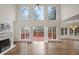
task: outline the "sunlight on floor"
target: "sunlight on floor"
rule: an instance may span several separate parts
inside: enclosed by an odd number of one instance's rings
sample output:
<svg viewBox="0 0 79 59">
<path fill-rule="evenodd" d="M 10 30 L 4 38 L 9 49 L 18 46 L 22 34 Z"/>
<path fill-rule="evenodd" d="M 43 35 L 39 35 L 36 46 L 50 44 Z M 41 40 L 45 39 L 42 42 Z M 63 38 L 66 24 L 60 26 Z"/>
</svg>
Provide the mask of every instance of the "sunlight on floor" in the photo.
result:
<svg viewBox="0 0 79 59">
<path fill-rule="evenodd" d="M 40 53 L 38 54 L 45 54 L 45 43 L 42 41 L 34 41 L 33 44 L 34 54 Z M 35 52 L 36 52 L 36 53 L 35 53 Z"/>
</svg>

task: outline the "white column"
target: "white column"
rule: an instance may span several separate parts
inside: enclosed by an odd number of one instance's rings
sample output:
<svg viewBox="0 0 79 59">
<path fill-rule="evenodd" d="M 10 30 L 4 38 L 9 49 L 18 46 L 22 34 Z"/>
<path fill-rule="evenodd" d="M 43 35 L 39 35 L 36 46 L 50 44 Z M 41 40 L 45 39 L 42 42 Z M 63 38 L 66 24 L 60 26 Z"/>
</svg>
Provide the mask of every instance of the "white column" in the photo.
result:
<svg viewBox="0 0 79 59">
<path fill-rule="evenodd" d="M 26 30 L 28 29 L 24 28 L 24 33 L 25 37 L 24 40 L 27 40 L 26 35 Z"/>
<path fill-rule="evenodd" d="M 32 27 L 30 27 L 29 34 L 30 32 L 29 37 L 29 41 L 32 41 L 32 34 L 33 36 L 32 32 L 33 34 Z"/>
<path fill-rule="evenodd" d="M 59 32 L 60 34 L 59 30 L 59 29 L 60 28 L 56 27 L 56 39 L 60 40 L 59 39 L 59 34 L 60 36 Z"/>
<path fill-rule="evenodd" d="M 71 29 L 67 28 L 67 33 L 68 39 L 70 36 L 70 30 Z"/>
<path fill-rule="evenodd" d="M 13 33 L 10 33 L 11 37 L 10 36 L 11 42 L 10 41 L 11 44 L 11 48 L 14 44 L 13 43 Z"/>
<path fill-rule="evenodd" d="M 73 30 L 73 39 L 77 38 L 75 36 L 75 30 Z"/>
<path fill-rule="evenodd" d="M 30 28 L 28 28 L 27 30 L 28 35 L 30 33 Z M 27 34 L 27 39 L 29 39 L 29 37 Z"/>
<path fill-rule="evenodd" d="M 53 32 L 54 34 L 53 30 L 54 32 L 54 27 L 52 27 L 52 41 L 53 39 Z"/>
<path fill-rule="evenodd" d="M 60 41 L 61 39 L 61 28 L 57 26 L 56 29 L 56 40 Z"/>
<path fill-rule="evenodd" d="M 44 27 L 44 41 L 47 42 L 48 42 L 48 27 Z"/>
</svg>

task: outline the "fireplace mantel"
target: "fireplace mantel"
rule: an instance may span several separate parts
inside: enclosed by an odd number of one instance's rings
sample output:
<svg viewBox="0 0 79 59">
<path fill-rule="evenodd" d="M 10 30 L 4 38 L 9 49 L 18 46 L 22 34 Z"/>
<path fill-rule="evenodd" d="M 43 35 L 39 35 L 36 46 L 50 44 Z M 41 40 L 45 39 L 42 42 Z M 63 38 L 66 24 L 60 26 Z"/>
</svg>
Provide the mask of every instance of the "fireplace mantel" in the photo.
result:
<svg viewBox="0 0 79 59">
<path fill-rule="evenodd" d="M 8 38 L 12 38 L 12 33 L 10 32 L 0 32 L 0 41 L 5 39 Z"/>
</svg>

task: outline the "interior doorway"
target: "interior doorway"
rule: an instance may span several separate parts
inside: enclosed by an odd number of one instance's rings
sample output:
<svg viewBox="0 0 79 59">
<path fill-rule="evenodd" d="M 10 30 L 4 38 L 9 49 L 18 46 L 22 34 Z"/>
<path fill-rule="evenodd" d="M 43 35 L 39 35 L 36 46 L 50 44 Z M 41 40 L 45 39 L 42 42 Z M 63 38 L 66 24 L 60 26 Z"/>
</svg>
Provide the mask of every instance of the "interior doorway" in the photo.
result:
<svg viewBox="0 0 79 59">
<path fill-rule="evenodd" d="M 43 41 L 44 39 L 44 27 L 42 26 L 36 26 L 34 27 L 33 28 L 33 41 Z"/>
</svg>

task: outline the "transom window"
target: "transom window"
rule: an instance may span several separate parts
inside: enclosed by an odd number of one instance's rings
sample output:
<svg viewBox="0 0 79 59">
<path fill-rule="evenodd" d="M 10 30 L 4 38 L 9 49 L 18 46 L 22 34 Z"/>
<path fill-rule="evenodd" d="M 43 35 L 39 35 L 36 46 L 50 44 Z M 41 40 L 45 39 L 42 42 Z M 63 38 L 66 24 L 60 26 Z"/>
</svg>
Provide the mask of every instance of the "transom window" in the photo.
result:
<svg viewBox="0 0 79 59">
<path fill-rule="evenodd" d="M 21 7 L 20 11 L 21 19 L 24 20 L 29 20 L 29 7 Z"/>
<path fill-rule="evenodd" d="M 44 20 L 44 7 L 42 6 L 33 6 L 33 19 L 36 20 Z"/>
<path fill-rule="evenodd" d="M 28 6 L 21 6 L 20 8 L 20 12 L 21 20 L 30 20 L 29 17 L 33 17 L 30 19 L 37 20 L 45 20 L 45 17 L 49 18 L 47 19 L 50 20 L 56 20 L 56 7 L 54 7 L 51 5 L 47 7 L 42 5 L 33 5 L 32 7 Z M 29 10 L 32 9 L 31 11 L 33 12 L 30 12 Z M 48 11 L 47 13 L 46 12 L 46 8 Z M 49 14 L 46 16 L 45 14 Z"/>
<path fill-rule="evenodd" d="M 51 6 L 48 6 L 48 20 L 55 20 L 56 18 L 56 8 Z"/>
</svg>

